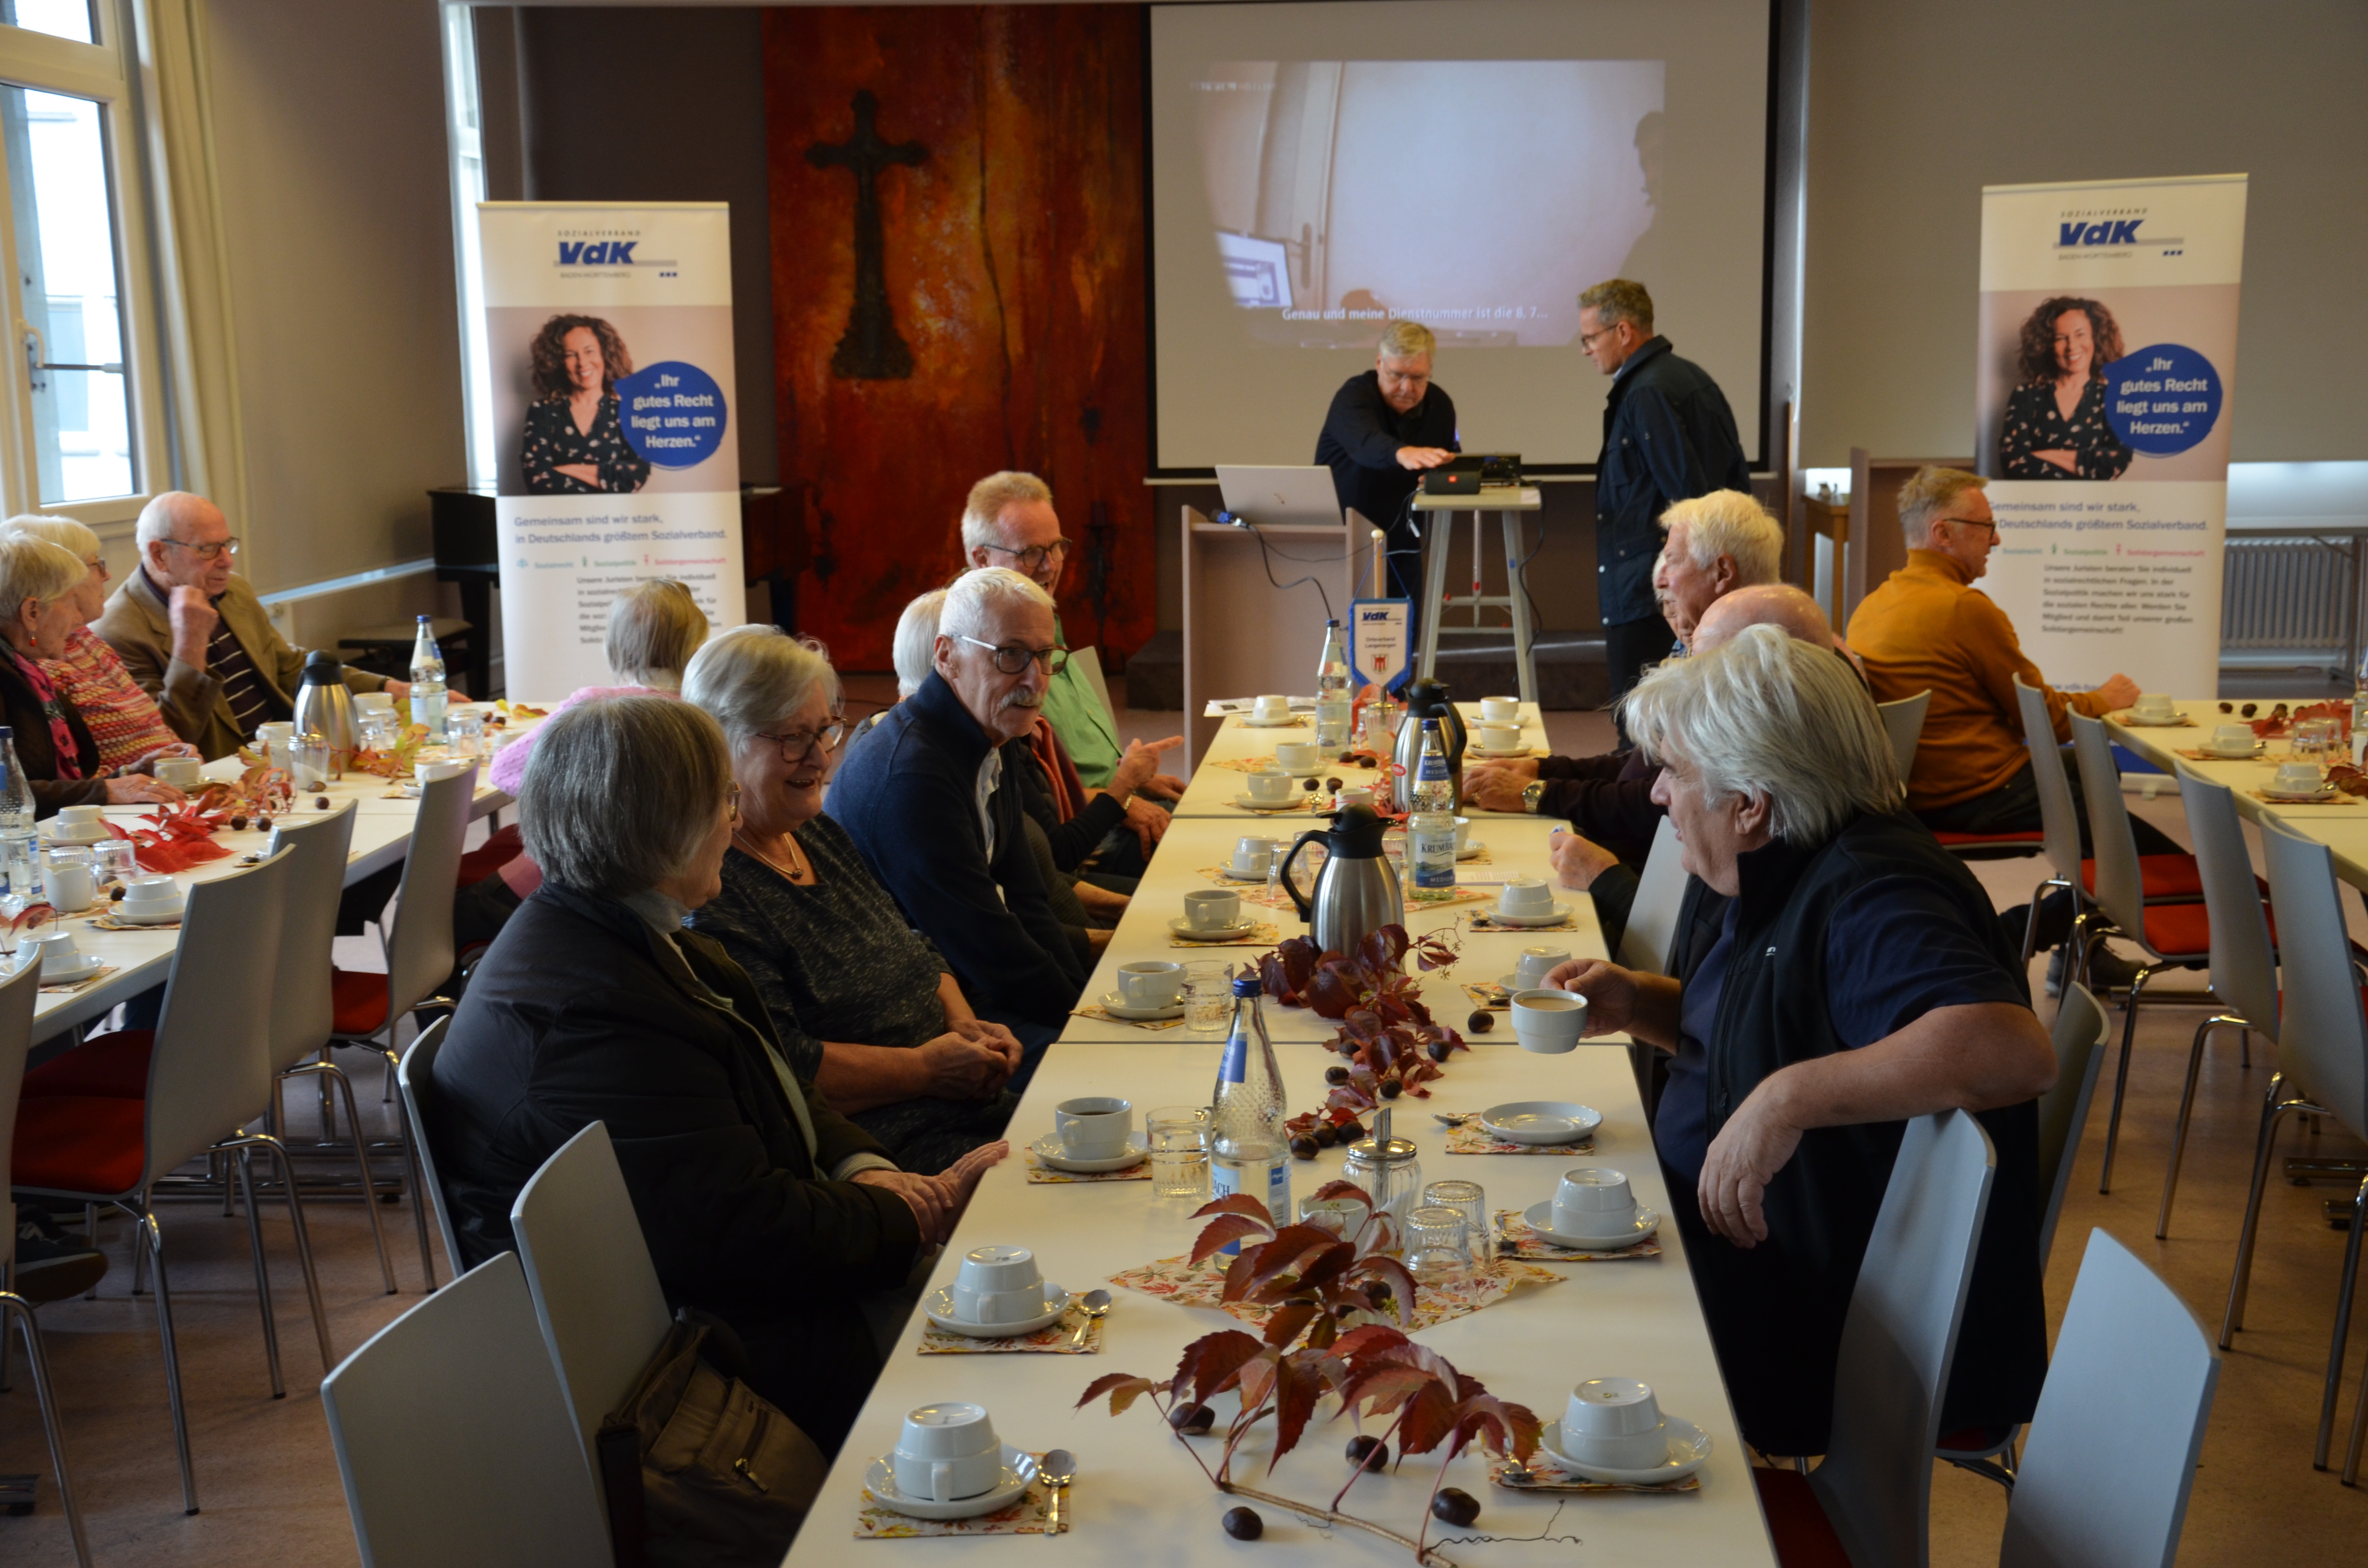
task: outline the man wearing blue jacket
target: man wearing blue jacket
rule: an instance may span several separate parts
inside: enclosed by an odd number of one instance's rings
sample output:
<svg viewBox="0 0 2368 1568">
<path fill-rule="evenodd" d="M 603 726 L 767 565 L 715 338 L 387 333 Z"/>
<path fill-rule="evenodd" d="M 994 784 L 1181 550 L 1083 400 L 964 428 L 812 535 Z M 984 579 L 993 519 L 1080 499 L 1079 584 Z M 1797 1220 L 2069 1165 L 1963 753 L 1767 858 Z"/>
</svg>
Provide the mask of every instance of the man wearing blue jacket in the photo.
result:
<svg viewBox="0 0 2368 1568">
<path fill-rule="evenodd" d="M 1652 299 L 1641 283 L 1614 278 L 1580 294 L 1580 346 L 1612 381 L 1604 414 L 1604 441 L 1596 484 L 1600 610 L 1605 636 L 1612 700 L 1635 685 L 1645 666 L 1668 656 L 1676 639 L 1656 605 L 1651 575 L 1662 546 L 1661 514 L 1670 504 L 1724 489 L 1750 494 L 1749 474 L 1731 410 L 1719 387 L 1702 368 L 1675 355 L 1668 339 L 1655 334 Z"/>
<path fill-rule="evenodd" d="M 968 572 L 946 592 L 928 677 L 851 748 L 830 788 L 827 806 L 916 928 L 937 946 L 980 1017 L 1007 1025 L 1030 1049 L 1028 1066 L 1063 1027 L 1087 978 L 1049 902 L 1027 835 L 1021 782 L 1004 778 L 1002 744 L 1031 730 L 1050 683 L 1067 659 L 1053 632 L 1053 599 L 1030 578 L 1006 567 Z"/>
</svg>

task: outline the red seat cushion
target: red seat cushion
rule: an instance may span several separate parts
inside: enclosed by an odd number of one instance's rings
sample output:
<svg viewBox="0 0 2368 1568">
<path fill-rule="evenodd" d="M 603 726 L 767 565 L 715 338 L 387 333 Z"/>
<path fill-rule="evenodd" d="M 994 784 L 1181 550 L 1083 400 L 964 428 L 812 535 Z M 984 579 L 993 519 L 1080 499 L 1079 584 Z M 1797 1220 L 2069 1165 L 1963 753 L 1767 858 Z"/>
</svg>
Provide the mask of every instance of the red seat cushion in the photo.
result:
<svg viewBox="0 0 2368 1568">
<path fill-rule="evenodd" d="M 2181 898 L 2201 898 L 2203 892 L 2199 864 L 2192 856 L 2175 854 L 2139 856 L 2142 897 L 2147 901 Z M 2096 860 L 2085 858 L 2081 863 L 2081 879 L 2084 889 L 2093 897 L 2096 888 Z"/>
<path fill-rule="evenodd" d="M 2144 913 L 2144 940 L 2156 952 L 2171 959 L 2206 959 L 2210 951 L 2210 931 L 2207 906 L 2200 903 L 2148 905 Z"/>
<path fill-rule="evenodd" d="M 461 856 L 456 881 L 456 888 L 464 889 L 494 874 L 505 864 L 523 852 L 522 837 L 518 826 L 513 824 L 494 833 L 481 847 Z"/>
<path fill-rule="evenodd" d="M 145 1099 L 101 1096 L 29 1096 L 20 1101 L 16 1126 L 11 1181 L 17 1187 L 112 1198 L 129 1194 L 139 1186 L 144 1168 Z"/>
<path fill-rule="evenodd" d="M 2027 846 L 2034 849 L 2044 847 L 2044 835 L 2036 832 L 2017 832 L 1998 834 L 1978 834 L 1935 830 L 1934 837 L 1944 846 L 1952 848 L 2011 847 Z"/>
<path fill-rule="evenodd" d="M 1782 1568 L 1851 1568 L 1850 1561 L 1806 1477 L 1793 1471 L 1753 1467 L 1750 1471 Z"/>
<path fill-rule="evenodd" d="M 154 1037 L 153 1029 L 120 1030 L 93 1039 L 24 1074 L 22 1094 L 25 1098 L 50 1096 L 91 1096 L 145 1099 L 150 1061 Z"/>
<path fill-rule="evenodd" d="M 383 972 L 350 971 L 333 968 L 334 1030 L 343 1036 L 368 1036 L 385 1027 L 389 1000 L 387 978 Z"/>
</svg>

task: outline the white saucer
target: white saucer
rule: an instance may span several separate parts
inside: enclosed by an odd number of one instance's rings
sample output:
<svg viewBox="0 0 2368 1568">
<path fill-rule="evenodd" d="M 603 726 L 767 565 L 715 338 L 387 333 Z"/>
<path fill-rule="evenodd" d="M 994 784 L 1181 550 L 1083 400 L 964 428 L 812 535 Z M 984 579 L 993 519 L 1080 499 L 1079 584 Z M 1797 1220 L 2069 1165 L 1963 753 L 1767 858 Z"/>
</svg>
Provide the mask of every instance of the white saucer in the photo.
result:
<svg viewBox="0 0 2368 1568">
<path fill-rule="evenodd" d="M 1553 1232 L 1553 1204 L 1550 1199 L 1529 1207 L 1521 1217 L 1531 1233 L 1545 1241 L 1562 1246 L 1594 1251 L 1615 1250 L 1646 1239 L 1656 1232 L 1661 1218 L 1656 1211 L 1640 1205 L 1631 1224 L 1620 1232 L 1591 1236 L 1565 1234 Z"/>
<path fill-rule="evenodd" d="M 1239 808 L 1258 812 L 1280 812 L 1304 809 L 1304 793 L 1301 792 L 1280 803 L 1258 800 L 1247 793 L 1237 794 L 1232 802 Z"/>
<path fill-rule="evenodd" d="M 93 845 L 104 842 L 114 836 L 107 825 L 102 823 L 76 828 L 61 826 L 51 829 L 46 835 L 52 842 L 57 844 L 81 846 Z"/>
<path fill-rule="evenodd" d="M 988 1492 L 969 1498 L 942 1502 L 905 1498 L 896 1490 L 892 1460 L 875 1457 L 866 1469 L 864 1479 L 866 1490 L 875 1501 L 895 1512 L 924 1519 L 947 1520 L 973 1517 L 997 1511 L 1018 1500 L 1037 1476 L 1035 1457 L 1006 1443 L 1002 1448 L 1002 1471 L 998 1484 Z"/>
<path fill-rule="evenodd" d="M 1246 916 L 1229 927 L 1214 928 L 1191 926 L 1187 917 L 1179 916 L 1169 919 L 1168 928 L 1172 934 L 1183 939 L 1194 941 L 1224 942 L 1235 940 L 1250 933 L 1259 922 Z"/>
<path fill-rule="evenodd" d="M 40 983 L 65 983 L 88 978 L 91 973 L 103 966 L 103 962 L 97 955 L 84 954 L 80 962 L 70 967 L 52 968 L 44 960 Z"/>
<path fill-rule="evenodd" d="M 1485 760 L 1515 759 L 1527 757 L 1533 748 L 1526 745 L 1501 751 L 1481 747 L 1475 743 L 1467 747 L 1467 755 Z"/>
<path fill-rule="evenodd" d="M 1711 1455 L 1713 1445 L 1708 1435 L 1691 1423 L 1664 1414 L 1663 1433 L 1668 1444 L 1668 1456 L 1662 1464 L 1640 1470 L 1622 1469 L 1583 1463 L 1562 1454 L 1559 1420 L 1546 1421 L 1540 1436 L 1541 1449 L 1554 1467 L 1584 1479 L 1634 1485 L 1665 1484 L 1686 1479 L 1701 1468 Z"/>
<path fill-rule="evenodd" d="M 1511 994 L 1520 990 L 1546 988 L 1543 980 L 1534 985 L 1528 985 L 1520 982 L 1517 973 L 1508 973 L 1493 983 L 1497 988 L 1504 993 L 1508 1001 Z"/>
<path fill-rule="evenodd" d="M 1157 1021 L 1183 1017 L 1184 1007 L 1180 1001 L 1164 1007 L 1141 1008 L 1124 1002 L 1121 993 L 1114 991 L 1101 997 L 1099 1005 L 1113 1017 L 1129 1021 Z"/>
<path fill-rule="evenodd" d="M 1486 850 L 1486 843 L 1474 839 L 1467 841 L 1466 845 L 1457 852 L 1456 858 L 1460 861 L 1471 859 Z"/>
<path fill-rule="evenodd" d="M 2249 760 L 2261 756 L 2267 750 L 2267 741 L 2257 741 L 2248 751 L 2223 751 L 2205 744 L 2198 747 L 2199 752 L 2207 758 L 2217 760 Z"/>
<path fill-rule="evenodd" d="M 1056 1133 L 1041 1136 L 1030 1148 L 1048 1168 L 1076 1174 L 1100 1174 L 1131 1168 L 1147 1157 L 1146 1144 L 1131 1139 L 1123 1153 L 1118 1155 L 1091 1158 L 1075 1157 L 1063 1153 Z"/>
<path fill-rule="evenodd" d="M 1293 727 L 1309 723 L 1311 720 L 1295 713 L 1282 720 L 1258 718 L 1247 714 L 1239 715 L 1241 723 L 1247 727 L 1268 728 Z"/>
<path fill-rule="evenodd" d="M 134 926 L 167 925 L 180 921 L 186 911 L 186 900 L 176 900 L 169 907 L 134 913 L 126 902 L 114 903 L 110 916 L 119 923 Z"/>
<path fill-rule="evenodd" d="M 2341 793 L 2332 785 L 2326 785 L 2314 791 L 2299 792 L 2281 790 L 2272 784 L 2261 786 L 2260 792 L 2267 799 L 2273 801 L 2295 803 L 2317 803 L 2330 800 Z"/>
<path fill-rule="evenodd" d="M 2182 714 L 2167 719 L 2148 719 L 2140 717 L 2133 711 L 2127 711 L 2118 722 L 2132 727 L 2177 727 L 2188 722 Z"/>
<path fill-rule="evenodd" d="M 1509 928 L 1531 928 L 1554 926 L 1568 918 L 1571 913 L 1571 905 L 1565 903 L 1557 903 L 1553 904 L 1551 913 L 1523 915 L 1508 915 L 1492 906 L 1486 912 L 1492 923 Z"/>
<path fill-rule="evenodd" d="M 1543 1145 L 1575 1142 L 1590 1135 L 1602 1121 L 1600 1113 L 1582 1104 L 1540 1100 L 1500 1104 L 1479 1113 L 1482 1128 L 1497 1137 L 1510 1142 Z"/>
<path fill-rule="evenodd" d="M 1055 1284 L 1045 1282 L 1043 1288 L 1048 1309 L 1038 1316 L 1006 1324 L 981 1324 L 955 1316 L 951 1287 L 939 1287 L 923 1297 L 920 1303 L 931 1324 L 949 1332 L 969 1337 L 1003 1338 L 1032 1334 L 1060 1320 L 1073 1297 Z"/>
<path fill-rule="evenodd" d="M 1235 872 L 1229 865 L 1219 869 L 1223 881 L 1228 883 L 1241 885 L 1263 885 L 1269 879 L 1268 874 L 1263 872 L 1253 875 L 1246 875 Z"/>
</svg>

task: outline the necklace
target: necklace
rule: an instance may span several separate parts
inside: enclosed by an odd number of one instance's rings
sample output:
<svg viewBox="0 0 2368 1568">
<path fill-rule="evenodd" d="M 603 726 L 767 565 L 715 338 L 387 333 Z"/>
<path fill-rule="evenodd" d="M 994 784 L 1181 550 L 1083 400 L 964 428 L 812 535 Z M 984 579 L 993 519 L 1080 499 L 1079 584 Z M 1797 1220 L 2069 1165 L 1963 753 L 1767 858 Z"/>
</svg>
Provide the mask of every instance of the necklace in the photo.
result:
<svg viewBox="0 0 2368 1568">
<path fill-rule="evenodd" d="M 793 835 L 783 835 L 782 841 L 791 855 L 791 865 L 784 866 L 768 854 L 743 830 L 734 828 L 733 835 L 734 841 L 754 857 L 792 882 L 803 884 L 811 880 L 811 870 L 796 844 Z"/>
</svg>

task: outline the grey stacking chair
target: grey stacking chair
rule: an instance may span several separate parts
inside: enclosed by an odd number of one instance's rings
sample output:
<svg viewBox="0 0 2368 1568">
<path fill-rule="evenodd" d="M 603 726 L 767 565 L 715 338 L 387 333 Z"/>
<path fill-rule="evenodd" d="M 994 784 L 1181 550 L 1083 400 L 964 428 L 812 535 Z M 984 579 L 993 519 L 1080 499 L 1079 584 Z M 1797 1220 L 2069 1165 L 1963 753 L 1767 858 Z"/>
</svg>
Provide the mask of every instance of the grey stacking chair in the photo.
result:
<svg viewBox="0 0 2368 1568">
<path fill-rule="evenodd" d="M 1641 876 L 1617 959 L 1625 967 L 1656 974 L 1667 973 L 1687 879 L 1681 864 L 1681 846 L 1666 814 L 1661 820 Z"/>
<path fill-rule="evenodd" d="M 2249 1066 L 2249 1034 L 2258 1032 L 2274 1045 L 2279 1037 L 2280 994 L 2276 954 L 2268 920 L 2230 789 L 2207 780 L 2182 765 L 2177 768 L 2186 817 L 2202 872 L 2210 926 L 2211 985 L 2223 1008 L 2199 1024 L 2192 1044 L 2155 1236 L 2165 1239 L 2179 1179 L 2205 1044 L 2214 1029 L 2234 1028 L 2241 1031 L 2242 1064 Z"/>
<path fill-rule="evenodd" d="M 328 1055 L 336 1012 L 332 983 L 336 915 L 344 884 L 358 807 L 350 801 L 332 814 L 286 814 L 274 824 L 272 851 L 293 850 L 294 858 L 271 1005 L 270 1051 L 280 1080 L 309 1075 L 321 1081 L 324 1128 L 331 1121 L 328 1096 L 332 1088 L 341 1096 L 386 1292 L 397 1290 L 377 1201 L 371 1199 L 376 1185 L 351 1084 Z M 274 1127 L 285 1133 L 284 1119 L 275 1114 Z M 275 1092 L 276 1114 L 285 1096 Z"/>
<path fill-rule="evenodd" d="M 1925 718 L 1932 693 L 1929 688 L 1911 697 L 1876 704 L 1894 754 L 1898 775 L 1903 786 L 1912 771 Z"/>
<path fill-rule="evenodd" d="M 2011 1496 L 1999 1556 L 2000 1568 L 2169 1568 L 2175 1558 L 2220 1365 L 2200 1325 L 2180 1298 L 2123 1245 L 2100 1229 L 2092 1230 L 2035 1413 L 2018 1484 Z"/>
<path fill-rule="evenodd" d="M 2052 887 L 2066 890 L 2074 900 L 2076 917 L 2069 942 L 2075 957 L 2085 957 L 2086 947 L 2081 938 L 2090 908 L 2078 812 L 2042 690 L 2026 685 L 2016 676 L 2015 687 L 2041 812 L 2044 856 L 2054 874 L 2038 883 L 2030 902 L 2022 957 L 2027 964 L 2035 950 L 2038 910 L 2044 894 Z"/>
<path fill-rule="evenodd" d="M 1971 1114 L 1952 1111 L 1909 1119 L 1853 1291 L 1840 1343 L 1828 1452 L 1805 1479 L 1789 1471 L 1754 1469 L 1751 1476 L 1765 1494 L 1806 1486 L 1854 1568 L 1922 1568 L 1928 1563 L 1931 1460 L 1975 1251 L 1996 1170 L 1995 1152 L 1986 1132 Z M 1782 1529 L 1776 1531 L 1779 1559 L 1789 1557 Z M 1799 1517 L 1796 1509 L 1770 1509 L 1770 1517 Z"/>
<path fill-rule="evenodd" d="M 16 1210 L 7 1189 L 0 1187 L 0 1392 L 9 1389 L 6 1335 L 11 1318 L 21 1332 L 29 1374 L 57 1481 L 60 1500 L 80 1568 L 90 1568 L 91 1559 L 82 1517 L 72 1490 L 57 1404 L 51 1391 L 41 1339 L 32 1303 L 13 1290 L 13 1257 L 17 1231 Z M 0 981 L 0 1174 L 11 1170 L 17 1111 L 39 991 L 39 966 L 28 966 Z"/>
<path fill-rule="evenodd" d="M 422 1198 L 432 1193 L 439 1230 L 450 1267 L 456 1275 L 464 1269 L 451 1218 L 450 1205 L 436 1172 L 431 1130 L 444 1119 L 440 1094 L 433 1079 L 433 1069 L 450 1020 L 449 1017 L 440 1017 L 419 1034 L 402 1059 L 397 1074 L 410 1138 L 421 1174 Z M 434 1290 L 433 1272 L 429 1272 L 428 1288 Z"/>
<path fill-rule="evenodd" d="M 2280 1065 L 2265 1094 L 2250 1187 L 2219 1348 L 2226 1350 L 2242 1322 L 2259 1220 L 2278 1122 L 2291 1110 L 2330 1116 L 2355 1137 L 2368 1137 L 2368 1016 L 2363 1016 L 2361 984 L 2353 967 L 2330 850 L 2326 846 L 2296 835 L 2271 819 L 2260 824 L 2272 904 L 2278 913 L 2283 992 L 2278 1039 Z M 2368 1177 L 2356 1190 L 2339 1284 L 2338 1301 L 2313 1461 L 2317 1469 L 2327 1469 L 2363 1233 L 2368 1231 Z"/>
<path fill-rule="evenodd" d="M 581 1568 L 612 1562 L 611 1547 L 590 1471 L 586 1467 L 564 1391 L 540 1331 L 522 1267 L 515 1253 L 505 1252 L 431 1294 L 367 1342 L 323 1382 L 322 1395 L 363 1568 Z"/>
<path fill-rule="evenodd" d="M 2070 718 L 2094 856 L 2093 898 L 2103 919 L 2084 938 L 2091 945 L 2109 932 L 2139 948 L 2142 960 L 2124 1004 L 2124 1021 L 2098 1191 L 2109 1193 L 2139 1009 L 2153 978 L 2171 968 L 2203 968 L 2211 958 L 2209 907 L 2203 903 L 2151 902 L 2145 896 L 2143 867 L 2102 722 L 2075 712 Z M 2171 1000 L 2190 1003 L 2215 1001 L 2209 990 L 2172 994 Z"/>
<path fill-rule="evenodd" d="M 2052 1031 L 2057 1071 L 2055 1085 L 2039 1100 L 2037 1153 L 2044 1204 L 2039 1240 L 2041 1271 L 2044 1273 L 2101 1064 L 2109 1023 L 2103 1007 L 2085 985 L 2067 982 Z M 1979 1449 L 1936 1448 L 1935 1456 L 1968 1471 L 2012 1488 L 2019 1470 L 2015 1449 L 2023 1430 L 2017 1426 L 1989 1447 Z"/>
<path fill-rule="evenodd" d="M 604 1415 L 619 1407 L 666 1338 L 673 1322 L 604 1123 L 595 1120 L 556 1151 L 520 1190 L 510 1217 L 539 1324 L 569 1398 L 588 1467 L 597 1474 L 596 1437 Z"/>
</svg>

